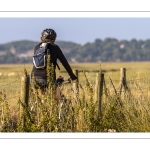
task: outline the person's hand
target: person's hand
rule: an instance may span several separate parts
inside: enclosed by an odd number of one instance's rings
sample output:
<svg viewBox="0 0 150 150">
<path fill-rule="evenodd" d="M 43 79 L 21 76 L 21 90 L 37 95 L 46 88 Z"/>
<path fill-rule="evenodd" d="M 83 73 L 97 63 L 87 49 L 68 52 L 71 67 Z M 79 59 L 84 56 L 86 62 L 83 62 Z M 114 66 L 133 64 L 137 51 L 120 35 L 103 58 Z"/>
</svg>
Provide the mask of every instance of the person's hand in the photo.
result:
<svg viewBox="0 0 150 150">
<path fill-rule="evenodd" d="M 73 83 L 76 83 L 77 81 L 77 79 L 75 79 L 70 81 Z"/>
<path fill-rule="evenodd" d="M 71 76 L 68 80 L 72 83 L 76 83 L 77 81 L 77 77 L 76 76 L 74 77 L 71 78 Z"/>
</svg>

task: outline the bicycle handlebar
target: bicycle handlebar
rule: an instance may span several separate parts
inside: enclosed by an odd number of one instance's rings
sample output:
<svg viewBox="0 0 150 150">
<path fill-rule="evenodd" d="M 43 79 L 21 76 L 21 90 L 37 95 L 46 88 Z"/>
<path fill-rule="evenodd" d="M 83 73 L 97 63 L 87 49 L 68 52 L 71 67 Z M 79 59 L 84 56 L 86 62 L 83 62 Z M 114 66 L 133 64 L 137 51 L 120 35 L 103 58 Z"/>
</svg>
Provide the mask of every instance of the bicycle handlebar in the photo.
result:
<svg viewBox="0 0 150 150">
<path fill-rule="evenodd" d="M 65 80 L 61 79 L 63 80 L 58 80 L 57 79 L 56 84 L 61 85 L 67 83 L 71 83 L 71 81 L 69 80 Z"/>
<path fill-rule="evenodd" d="M 67 80 L 65 80 L 61 83 L 63 84 L 67 83 L 71 83 L 71 81 Z"/>
<path fill-rule="evenodd" d="M 56 84 L 60 84 L 59 85 L 67 83 L 76 83 L 74 82 L 69 78 L 66 80 L 65 81 L 61 75 L 56 81 Z"/>
</svg>

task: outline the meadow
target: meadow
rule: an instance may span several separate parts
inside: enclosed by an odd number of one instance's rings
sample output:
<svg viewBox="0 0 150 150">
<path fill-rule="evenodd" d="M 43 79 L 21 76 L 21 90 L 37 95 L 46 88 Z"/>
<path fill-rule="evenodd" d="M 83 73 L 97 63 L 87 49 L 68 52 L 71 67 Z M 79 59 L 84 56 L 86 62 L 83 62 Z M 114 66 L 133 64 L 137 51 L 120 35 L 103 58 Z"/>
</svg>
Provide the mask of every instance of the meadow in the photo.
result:
<svg viewBox="0 0 150 150">
<path fill-rule="evenodd" d="M 18 65 L 0 65 L 0 90 L 1 94 L 0 99 L 0 128 L 1 132 L 150 132 L 150 112 L 149 114 L 150 105 L 149 101 L 150 95 L 149 72 L 150 74 L 150 62 L 132 62 L 130 63 L 93 63 L 71 64 L 72 70 L 79 70 L 78 78 L 79 76 L 79 87 L 78 99 L 73 85 L 65 85 L 63 88 L 63 92 L 68 101 L 64 108 L 61 110 L 65 115 L 63 121 L 59 119 L 58 109 L 60 108 L 54 99 L 52 91 L 50 89 L 48 95 L 39 94 L 36 90 L 30 89 L 29 107 L 33 106 L 36 102 L 36 108 L 34 112 L 32 112 L 26 106 L 26 110 L 21 101 L 21 77 L 25 75 L 24 68 L 30 76 L 32 68 L 32 64 Z M 122 86 L 120 83 L 120 76 L 121 78 L 120 69 L 122 68 L 126 68 L 126 86 Z M 61 71 L 57 70 L 57 76 L 61 75 L 66 79 L 69 77 L 63 66 L 60 65 Z M 104 74 L 104 78 L 102 95 L 99 94 L 99 85 L 101 78 L 100 74 Z M 25 109 L 20 116 L 21 108 Z M 23 123 L 22 118 L 26 119 L 26 123 Z M 44 104 L 40 102 L 44 100 Z"/>
<path fill-rule="evenodd" d="M 100 67 L 104 72 L 110 72 L 119 71 L 121 67 L 122 68 L 126 68 L 128 70 L 126 71 L 140 72 L 144 71 L 145 72 L 150 71 L 150 62 L 133 62 L 115 63 L 109 62 L 111 63 L 84 63 L 74 64 L 70 64 L 72 68 L 72 69 L 81 71 L 83 70 L 92 71 L 99 70 Z M 32 69 L 32 64 L 11 64 L 9 65 L 0 65 L 0 75 L 8 75 L 9 73 L 22 74 L 23 72 L 23 68 L 26 68 L 27 72 L 30 73 Z M 65 71 L 64 67 L 60 64 L 61 71 L 57 70 L 56 70 L 58 75 L 60 74 L 58 73 Z"/>
</svg>

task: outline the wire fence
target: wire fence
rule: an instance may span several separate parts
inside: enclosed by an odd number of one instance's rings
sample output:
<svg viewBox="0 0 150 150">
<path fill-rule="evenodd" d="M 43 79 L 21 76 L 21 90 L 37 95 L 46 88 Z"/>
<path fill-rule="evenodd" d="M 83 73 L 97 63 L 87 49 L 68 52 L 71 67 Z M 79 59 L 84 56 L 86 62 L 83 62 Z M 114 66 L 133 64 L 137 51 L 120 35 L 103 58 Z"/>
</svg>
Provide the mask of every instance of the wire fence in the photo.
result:
<svg viewBox="0 0 150 150">
<path fill-rule="evenodd" d="M 21 88 L 20 76 L 0 76 L 0 93 L 1 95 L 5 95 L 5 99 L 13 102 L 15 100 L 19 98 L 20 96 L 20 86 Z"/>
<path fill-rule="evenodd" d="M 142 73 L 143 72 L 139 73 L 135 72 L 136 73 L 132 73 L 129 77 L 129 73 L 128 76 L 125 82 L 126 82 L 126 84 L 132 93 L 133 92 L 141 92 L 139 93 L 145 92 L 149 92 L 150 88 L 150 73 L 144 73 L 146 72 Z M 119 93 L 120 87 L 120 86 L 122 79 L 120 79 L 120 72 L 115 72 L 113 73 L 105 73 L 104 76 L 105 76 L 104 78 L 105 84 L 107 88 L 110 92 L 114 92 L 114 86 L 115 88 Z M 96 79 L 97 81 L 96 77 L 97 73 L 86 73 L 88 79 L 90 83 L 93 88 L 95 87 Z M 84 78 L 83 80 L 79 80 L 79 83 L 83 85 L 86 85 L 86 81 Z M 83 72 L 79 73 L 79 79 L 83 78 L 83 73 L 81 73 Z M 124 92 L 123 89 L 122 92 Z M 136 75 L 137 74 L 139 75 Z"/>
<path fill-rule="evenodd" d="M 5 94 L 6 97 L 4 98 L 6 99 L 13 102 L 19 99 L 21 90 L 21 77 L 19 76 L 0 76 L 0 93 L 1 95 Z M 150 76 L 149 72 L 127 72 L 126 83 L 126 84 L 132 93 L 137 92 L 142 94 L 144 93 L 145 95 L 147 91 L 148 93 L 150 89 Z M 113 93 L 114 91 L 114 87 L 119 92 L 125 92 L 123 91 L 124 90 L 120 91 L 120 83 L 121 81 L 120 76 L 120 72 L 109 72 L 111 73 L 107 73 L 103 74 L 106 76 L 104 78 L 105 84 L 109 92 Z M 87 83 L 87 81 L 86 79 L 87 78 L 90 85 L 93 90 L 95 90 L 96 77 L 98 73 L 92 72 L 83 72 L 81 70 L 78 74 L 79 81 L 78 83 L 83 86 L 81 87 L 86 87 Z M 67 83 L 63 89 L 71 90 L 71 86 L 68 84 Z M 84 92 L 88 94 L 88 91 L 84 90 L 86 91 Z M 85 78 L 85 74 L 86 76 L 86 78 Z"/>
<path fill-rule="evenodd" d="M 62 88 L 62 92 L 66 95 L 64 96 L 69 99 L 70 97 L 75 99 L 80 98 L 77 96 L 81 96 L 80 100 L 80 102 L 84 96 L 85 105 L 88 100 L 88 98 L 92 95 L 88 96 L 90 91 L 93 95 L 93 100 L 97 99 L 98 103 L 98 109 L 102 110 L 100 107 L 102 106 L 102 102 L 104 100 L 107 106 L 107 103 L 110 99 L 108 98 L 106 103 L 105 99 L 108 95 L 112 97 L 117 96 L 118 96 L 124 100 L 127 100 L 126 93 L 128 96 L 132 96 L 133 100 L 148 100 L 150 97 L 150 79 L 149 72 L 126 72 L 126 70 L 121 68 L 120 72 L 110 72 L 106 73 L 98 72 L 88 72 L 82 71 L 78 72 L 76 69 L 76 74 L 78 77 L 78 82 L 74 84 L 64 84 Z M 2 102 L 1 101 L 0 112 L 0 124 L 2 124 L 4 113 L 5 109 L 4 104 L 6 100 L 9 104 L 11 112 L 11 116 L 14 117 L 14 116 L 19 118 L 20 110 L 16 107 L 19 100 L 23 98 L 23 102 L 26 103 L 32 104 L 33 97 L 30 95 L 29 90 L 31 88 L 26 88 L 26 89 L 22 91 L 22 81 L 23 81 L 24 85 L 24 87 L 26 87 L 30 86 L 30 82 L 26 82 L 26 80 L 22 80 L 23 79 L 22 76 L 0 76 L 0 95 Z M 25 85 L 28 83 L 28 86 Z M 38 97 L 35 98 L 38 100 Z M 87 107 L 90 106 L 89 104 Z M 103 76 L 103 81 L 102 79 Z M 11 119 L 14 120 L 16 119 Z"/>
</svg>

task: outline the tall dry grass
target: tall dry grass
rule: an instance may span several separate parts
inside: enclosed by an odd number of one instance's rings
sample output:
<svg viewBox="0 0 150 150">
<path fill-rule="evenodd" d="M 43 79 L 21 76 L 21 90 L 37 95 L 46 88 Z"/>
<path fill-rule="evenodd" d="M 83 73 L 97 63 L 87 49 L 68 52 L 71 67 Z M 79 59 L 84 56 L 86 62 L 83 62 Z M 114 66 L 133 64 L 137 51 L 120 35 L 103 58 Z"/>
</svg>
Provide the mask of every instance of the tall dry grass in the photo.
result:
<svg viewBox="0 0 150 150">
<path fill-rule="evenodd" d="M 79 78 L 79 92 L 78 99 L 74 87 L 72 84 L 68 84 L 64 85 L 62 91 L 65 96 L 67 100 L 62 107 L 55 97 L 53 83 L 50 85 L 46 92 L 40 92 L 40 87 L 36 82 L 34 87 L 30 86 L 30 93 L 29 104 L 26 108 L 19 97 L 16 101 L 15 112 L 16 113 L 12 113 L 11 105 L 8 100 L 6 100 L 7 93 L 3 93 L 0 97 L 0 131 L 3 132 L 150 132 L 150 115 L 149 111 L 150 107 L 149 97 L 150 95 L 149 72 L 139 71 L 134 72 L 130 71 L 127 74 L 127 84 L 130 89 L 126 90 L 123 89 L 120 93 L 119 85 L 120 79 L 119 81 L 120 76 L 119 72 L 104 72 L 105 77 L 103 90 L 102 103 L 102 115 L 99 119 L 98 101 L 98 97 L 94 94 L 100 94 L 95 92 L 95 85 L 96 73 L 80 73 Z M 60 107 L 63 115 L 60 120 L 59 115 Z M 49 76 L 49 81 L 52 81 L 52 77 L 50 73 Z M 21 115 L 20 112 L 21 108 L 24 108 L 24 111 Z M 23 74 L 27 77 L 28 72 Z M 25 124 L 23 123 L 23 119 L 25 119 Z M 53 70 L 52 67 L 48 69 Z"/>
</svg>

